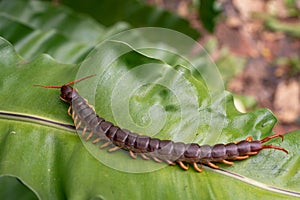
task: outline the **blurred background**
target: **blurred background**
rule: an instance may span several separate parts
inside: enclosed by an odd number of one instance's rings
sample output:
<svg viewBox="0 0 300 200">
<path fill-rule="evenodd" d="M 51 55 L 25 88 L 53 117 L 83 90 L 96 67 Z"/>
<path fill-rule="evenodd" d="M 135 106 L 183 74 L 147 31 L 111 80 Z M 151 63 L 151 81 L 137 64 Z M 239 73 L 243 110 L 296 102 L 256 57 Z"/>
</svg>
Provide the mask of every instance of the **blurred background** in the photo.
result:
<svg viewBox="0 0 300 200">
<path fill-rule="evenodd" d="M 241 1 L 235 0 L 203 1 L 183 0 L 148 0 L 146 3 L 166 9 L 176 13 L 188 20 L 192 27 L 196 29 L 201 34 L 197 40 L 207 48 L 212 58 L 216 63 L 220 70 L 226 83 L 226 88 L 235 95 L 236 105 L 241 111 L 246 111 L 254 109 L 258 107 L 266 107 L 273 111 L 279 121 L 274 130 L 277 133 L 283 133 L 300 128 L 300 12 L 300 0 L 245 0 Z"/>
</svg>

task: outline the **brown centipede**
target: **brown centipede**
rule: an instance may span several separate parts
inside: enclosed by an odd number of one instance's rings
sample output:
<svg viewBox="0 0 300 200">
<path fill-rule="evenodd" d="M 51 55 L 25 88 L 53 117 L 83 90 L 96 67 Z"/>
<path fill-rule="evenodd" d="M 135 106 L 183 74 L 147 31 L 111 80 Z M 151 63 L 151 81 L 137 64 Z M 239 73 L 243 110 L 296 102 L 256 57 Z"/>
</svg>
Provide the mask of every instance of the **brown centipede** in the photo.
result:
<svg viewBox="0 0 300 200">
<path fill-rule="evenodd" d="M 228 165 L 233 165 L 232 161 L 239 160 L 243 160 L 257 154 L 263 149 L 273 149 L 282 151 L 288 154 L 288 151 L 282 147 L 263 144 L 274 138 L 280 137 L 283 141 L 283 136 L 279 134 L 268 136 L 260 140 L 255 140 L 250 136 L 243 140 L 238 142 L 225 144 L 216 144 L 212 146 L 208 145 L 200 145 L 196 143 L 190 143 L 186 144 L 182 142 L 176 142 L 169 140 L 163 140 L 133 133 L 125 129 L 119 127 L 101 117 L 96 114 L 92 106 L 72 87 L 70 85 L 90 77 L 94 75 L 91 75 L 68 83 L 61 86 L 40 86 L 46 88 L 60 88 L 61 91 L 60 98 L 71 105 L 68 110 L 68 114 L 73 118 L 76 128 L 83 127 L 82 134 L 87 141 L 91 139 L 94 144 L 104 140 L 104 142 L 99 148 L 103 148 L 113 144 L 114 146 L 108 149 L 109 152 L 115 151 L 121 149 L 128 151 L 131 157 L 136 158 L 138 154 L 144 159 L 148 160 L 150 158 L 157 162 L 166 162 L 167 164 L 174 165 L 179 164 L 179 166 L 187 171 L 189 164 L 192 165 L 196 171 L 201 172 L 202 170 L 202 164 L 207 165 L 213 168 L 220 168 L 214 163 L 224 163 Z"/>
</svg>

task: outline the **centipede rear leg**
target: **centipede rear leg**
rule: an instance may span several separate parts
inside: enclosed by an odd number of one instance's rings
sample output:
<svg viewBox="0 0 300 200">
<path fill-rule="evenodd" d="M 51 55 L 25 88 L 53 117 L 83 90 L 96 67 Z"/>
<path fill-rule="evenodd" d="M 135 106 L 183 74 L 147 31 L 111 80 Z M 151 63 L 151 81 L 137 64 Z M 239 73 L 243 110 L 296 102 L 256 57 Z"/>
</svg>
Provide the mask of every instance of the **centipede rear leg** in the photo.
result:
<svg viewBox="0 0 300 200">
<path fill-rule="evenodd" d="M 273 134 L 275 135 L 268 136 L 264 138 L 261 140 L 259 141 L 262 143 L 264 143 L 274 138 L 281 138 L 283 142 L 284 138 L 283 135 L 279 134 Z"/>
<path fill-rule="evenodd" d="M 279 134 L 273 134 L 275 135 L 268 136 L 264 138 L 261 140 L 260 141 L 261 144 L 265 143 L 274 138 L 281 138 L 283 142 L 284 138 L 283 135 Z M 286 153 L 287 155 L 288 153 L 289 152 L 285 149 L 281 147 L 272 145 L 262 145 L 261 149 L 273 149 L 282 151 Z"/>
</svg>

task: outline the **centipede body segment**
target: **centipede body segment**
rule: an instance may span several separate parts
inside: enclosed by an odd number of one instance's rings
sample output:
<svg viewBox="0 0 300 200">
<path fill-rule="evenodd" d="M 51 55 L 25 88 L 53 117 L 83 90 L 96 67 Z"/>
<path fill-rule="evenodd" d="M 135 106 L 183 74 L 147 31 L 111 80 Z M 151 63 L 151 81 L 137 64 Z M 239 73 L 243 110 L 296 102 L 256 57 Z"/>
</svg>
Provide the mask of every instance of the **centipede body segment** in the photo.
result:
<svg viewBox="0 0 300 200">
<path fill-rule="evenodd" d="M 217 163 L 223 163 L 229 165 L 233 165 L 233 161 L 238 160 L 243 160 L 257 154 L 264 149 L 273 149 L 282 151 L 288 154 L 288 151 L 282 147 L 263 144 L 274 138 L 279 138 L 283 139 L 283 135 L 275 135 L 269 136 L 260 140 L 254 140 L 251 136 L 241 141 L 234 143 L 210 145 L 200 145 L 196 143 L 190 143 L 186 144 L 181 142 L 176 142 L 169 140 L 163 140 L 133 133 L 130 131 L 119 127 L 97 115 L 94 110 L 82 96 L 72 87 L 70 85 L 74 83 L 90 77 L 90 76 L 68 83 L 62 86 L 41 86 L 47 88 L 60 88 L 61 91 L 60 98 L 71 105 L 68 110 L 68 114 L 73 118 L 76 128 L 83 127 L 81 134 L 87 141 L 91 140 L 92 143 L 96 144 L 102 142 L 100 148 L 111 146 L 107 151 L 112 152 L 121 149 L 127 150 L 132 158 L 136 158 L 139 154 L 143 159 L 147 160 L 151 159 L 157 162 L 166 162 L 167 164 L 174 165 L 178 164 L 183 170 L 188 170 L 190 164 L 198 172 L 202 172 L 202 164 L 206 165 L 213 168 L 218 168 Z"/>
</svg>

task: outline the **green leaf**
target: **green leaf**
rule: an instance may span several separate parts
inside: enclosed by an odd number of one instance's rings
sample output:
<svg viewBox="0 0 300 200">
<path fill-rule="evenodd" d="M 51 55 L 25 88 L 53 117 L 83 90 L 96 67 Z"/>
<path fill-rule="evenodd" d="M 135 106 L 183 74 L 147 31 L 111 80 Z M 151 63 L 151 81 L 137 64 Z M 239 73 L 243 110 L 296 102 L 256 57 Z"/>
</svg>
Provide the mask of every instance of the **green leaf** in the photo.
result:
<svg viewBox="0 0 300 200">
<path fill-rule="evenodd" d="M 0 2 L 0 35 L 4 37 L 11 42 L 22 56 L 31 60 L 42 53 L 46 53 L 58 60 L 65 63 L 80 63 L 95 45 L 111 35 L 127 29 L 129 25 L 125 23 L 118 23 L 108 29 L 87 16 L 79 15 L 71 10 L 63 6 L 56 6 L 46 2 L 25 0 L 23 1 L 15 1 L 5 0 Z"/>
<path fill-rule="evenodd" d="M 221 12 L 220 9 L 218 9 L 216 5 L 216 1 L 212 0 L 208 1 L 204 0 L 197 0 L 199 1 L 198 10 L 199 16 L 203 25 L 208 31 L 213 32 L 215 27 L 216 19 L 216 18 L 220 13 Z"/>
<path fill-rule="evenodd" d="M 250 198 L 283 198 L 293 199 L 293 195 L 299 196 L 299 176 L 298 171 L 299 149 L 296 142 L 299 137 L 299 131 L 286 135 L 284 142 L 272 142 L 289 150 L 290 154 L 286 155 L 279 151 L 265 150 L 258 155 L 245 161 L 236 162 L 234 166 L 221 165 L 222 171 L 205 168 L 203 173 L 197 173 L 193 170 L 184 171 L 178 167 L 172 167 L 140 159 L 134 160 L 130 158 L 121 151 L 110 154 L 89 143 L 82 142 L 72 127 L 66 125 L 73 123 L 66 112 L 68 106 L 58 99 L 59 90 L 33 87 L 33 84 L 60 85 L 74 78 L 76 73 L 80 73 L 87 63 L 99 62 L 97 49 L 87 57 L 80 69 L 75 65 L 65 65 L 57 63 L 47 56 L 41 56 L 28 63 L 18 56 L 10 45 L 5 40 L 1 40 L 0 57 L 1 76 L 0 117 L 1 142 L 0 149 L 0 176 L 9 175 L 17 177 L 34 191 L 40 199 L 89 199 L 95 197 L 106 199 L 127 199 L 198 198 L 199 194 L 205 199 L 210 198 L 243 198 L 246 194 Z M 151 133 L 153 126 L 147 126 L 147 109 L 154 105 L 161 105 L 165 110 L 166 123 L 156 136 L 162 139 L 182 140 L 186 142 L 213 143 L 241 140 L 251 133 L 258 138 L 269 134 L 276 120 L 268 110 L 259 110 L 255 112 L 244 114 L 238 113 L 233 106 L 231 95 L 227 93 L 212 101 L 209 98 L 206 87 L 186 68 L 184 72 L 181 67 L 171 66 L 159 59 L 147 56 L 133 49 L 127 44 L 111 39 L 112 45 L 110 51 L 99 51 L 105 56 L 112 56 L 122 49 L 131 50 L 114 61 L 104 74 L 100 74 L 96 95 L 96 111 L 109 120 L 116 121 L 118 115 L 123 116 L 127 113 L 120 110 L 114 115 L 113 104 L 109 104 L 109 93 L 114 94 L 114 87 L 111 83 L 125 79 L 119 78 L 124 75 L 136 72 L 137 77 L 131 77 L 131 81 L 142 80 L 148 75 L 159 75 L 176 84 L 175 93 L 185 88 L 179 80 L 184 77 L 191 85 L 191 94 L 185 96 L 187 102 L 193 102 L 191 98 L 199 96 L 198 102 L 201 109 L 198 115 L 192 113 L 193 105 L 189 108 L 188 103 L 180 105 L 179 100 L 169 88 L 158 86 L 154 84 L 146 84 L 129 98 L 130 115 L 137 124 L 125 124 L 124 128 L 144 128 L 144 134 Z M 182 121 L 192 122 L 192 120 L 204 120 L 196 130 L 183 132 L 174 131 Z M 219 123 L 219 119 L 225 121 L 222 133 L 209 132 L 209 123 Z M 124 172 L 124 166 L 139 167 L 149 167 L 150 172 L 134 173 Z M 111 167 L 112 163 L 106 163 L 97 157 L 97 153 L 106 156 L 118 164 L 123 171 L 117 170 Z M 154 66 L 158 65 L 161 69 L 156 72 L 146 71 L 148 62 Z M 82 82 L 77 85 L 79 92 L 84 93 L 82 86 L 89 85 L 93 78 Z M 180 114 L 186 107 L 191 114 L 188 119 L 180 119 Z M 171 76 L 162 76 L 167 74 L 172 75 L 173 70 L 183 72 L 182 76 L 176 72 Z M 159 166 L 157 170 L 151 172 L 152 166 Z M 149 112 L 151 119 L 156 120 L 153 116 L 154 112 Z M 142 66 L 146 66 L 142 71 L 136 70 Z M 47 79 L 39 74 L 47 74 Z M 205 100 L 210 103 L 203 106 Z M 146 117 L 144 121 L 139 121 L 142 117 Z M 191 123 L 181 128 L 190 127 Z M 210 121 L 209 116 L 213 116 Z"/>
<path fill-rule="evenodd" d="M 257 199 L 293 199 L 300 196 L 299 180 L 299 131 L 287 134 L 284 141 L 275 140 L 271 143 L 290 150 L 288 155 L 276 150 L 264 150 L 254 157 L 243 161 L 236 161 L 234 166 L 219 164 L 222 170 L 217 170 L 205 167 L 203 173 L 197 173 L 191 169 L 186 172 L 179 168 L 140 159 L 133 160 L 123 151 L 108 153 L 90 142 L 85 142 L 75 130 L 72 119 L 67 113 L 68 105 L 59 99 L 59 90 L 34 87 L 33 84 L 52 85 L 61 85 L 78 78 L 96 73 L 95 77 L 85 80 L 75 85 L 81 95 L 89 100 L 98 114 L 122 127 L 143 134 L 163 139 L 204 144 L 224 143 L 242 140 L 251 135 L 257 139 L 270 135 L 277 118 L 268 110 L 264 109 L 244 114 L 239 113 L 235 108 L 231 94 L 223 90 L 222 83 L 214 65 L 201 50 L 192 55 L 186 53 L 193 42 L 169 30 L 145 29 L 131 30 L 114 36 L 96 46 L 98 41 L 97 32 L 98 28 L 90 26 L 91 21 L 85 17 L 81 17 L 64 7 L 55 7 L 51 4 L 34 1 L 19 4 L 14 1 L 2 1 L 0 7 L 2 16 L 0 25 L 1 35 L 10 40 L 25 59 L 16 52 L 12 45 L 1 37 L 0 42 L 0 176 L 10 176 L 15 177 L 27 186 L 39 199 L 89 199 L 93 198 L 110 199 L 199 199 L 242 198 Z M 95 49 L 86 57 L 89 50 L 79 51 L 75 45 L 81 45 Z M 11 199 L 15 197 L 0 189 L 0 195 Z M 122 28 L 110 32 L 106 27 L 103 31 L 109 35 L 119 32 Z M 61 19 L 54 18 L 58 13 L 56 9 L 61 9 Z M 91 38 L 82 37 L 82 32 L 87 31 Z M 70 20 L 71 25 L 64 30 L 65 22 Z M 74 19 L 88 24 L 73 23 Z M 61 64 L 63 63 L 83 63 L 81 64 Z M 54 59 L 48 55 L 40 53 L 49 53 Z M 14 191 L 22 191 L 19 187 Z M 50 23 L 52 18 L 56 19 Z"/>
<path fill-rule="evenodd" d="M 120 21 L 124 21 L 130 23 L 134 27 L 162 27 L 175 30 L 183 33 L 190 36 L 191 38 L 196 39 L 198 38 L 200 34 L 197 30 L 190 26 L 189 22 L 185 19 L 175 14 L 158 7 L 150 6 L 138 0 L 103 0 L 99 1 L 95 0 L 78 1 L 74 0 L 64 0 L 61 2 L 79 12 L 86 13 L 90 15 L 101 23 L 107 26 L 110 26 Z"/>
<path fill-rule="evenodd" d="M 0 177 L 0 198 L 3 199 L 19 199 L 30 200 L 37 199 L 35 194 L 24 185 L 17 179 L 13 177 L 6 176 L 4 177 Z"/>
</svg>

